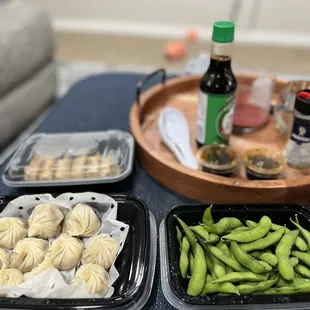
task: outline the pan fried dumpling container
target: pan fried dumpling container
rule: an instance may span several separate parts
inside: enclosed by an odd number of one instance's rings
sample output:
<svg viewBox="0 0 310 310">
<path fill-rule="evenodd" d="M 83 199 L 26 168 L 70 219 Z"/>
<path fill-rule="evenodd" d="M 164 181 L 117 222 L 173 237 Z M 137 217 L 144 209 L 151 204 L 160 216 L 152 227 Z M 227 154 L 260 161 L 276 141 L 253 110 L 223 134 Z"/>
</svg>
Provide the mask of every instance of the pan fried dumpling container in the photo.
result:
<svg viewBox="0 0 310 310">
<path fill-rule="evenodd" d="M 108 131 L 98 132 L 65 133 L 53 134 L 38 133 L 31 136 L 20 146 L 13 156 L 6 168 L 3 177 L 3 181 L 6 185 L 14 187 L 39 186 L 60 186 L 86 184 L 109 183 L 117 182 L 127 177 L 132 171 L 134 155 L 134 138 L 128 133 L 123 131 L 113 130 Z"/>
</svg>

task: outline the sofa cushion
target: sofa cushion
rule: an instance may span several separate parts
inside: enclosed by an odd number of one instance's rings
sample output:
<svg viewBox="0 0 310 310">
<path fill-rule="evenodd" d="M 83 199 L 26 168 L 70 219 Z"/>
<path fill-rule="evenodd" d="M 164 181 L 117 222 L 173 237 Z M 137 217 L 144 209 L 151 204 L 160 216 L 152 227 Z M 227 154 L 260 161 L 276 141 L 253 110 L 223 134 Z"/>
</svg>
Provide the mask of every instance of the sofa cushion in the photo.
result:
<svg viewBox="0 0 310 310">
<path fill-rule="evenodd" d="M 50 104 L 54 102 L 56 85 L 56 72 L 55 74 L 56 67 L 54 63 L 50 62 L 41 70 L 22 84 L 21 84 L 5 96 L 0 99 L 0 149 L 1 149 L 34 121 Z"/>
<path fill-rule="evenodd" d="M 53 57 L 54 49 L 54 39 L 49 16 L 41 9 L 27 3 L 13 0 L 14 1 L 5 1 L 0 7 L 0 97 L 7 93 L 17 85 L 32 76 L 43 68 L 46 64 L 50 62 Z"/>
</svg>

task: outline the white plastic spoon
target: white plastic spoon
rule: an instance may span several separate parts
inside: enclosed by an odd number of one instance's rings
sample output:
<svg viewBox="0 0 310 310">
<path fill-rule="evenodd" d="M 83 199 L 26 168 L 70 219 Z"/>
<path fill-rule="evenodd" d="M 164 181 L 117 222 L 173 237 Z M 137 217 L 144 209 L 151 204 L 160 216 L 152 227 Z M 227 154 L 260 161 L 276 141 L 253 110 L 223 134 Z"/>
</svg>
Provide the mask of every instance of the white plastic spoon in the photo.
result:
<svg viewBox="0 0 310 310">
<path fill-rule="evenodd" d="M 160 117 L 160 121 L 159 125 L 161 134 L 164 141 L 176 156 L 180 162 L 184 165 L 193 169 L 197 169 L 198 165 L 195 157 L 191 149 L 189 127 L 186 119 L 182 112 L 177 109 L 168 107 L 163 110 Z"/>
</svg>

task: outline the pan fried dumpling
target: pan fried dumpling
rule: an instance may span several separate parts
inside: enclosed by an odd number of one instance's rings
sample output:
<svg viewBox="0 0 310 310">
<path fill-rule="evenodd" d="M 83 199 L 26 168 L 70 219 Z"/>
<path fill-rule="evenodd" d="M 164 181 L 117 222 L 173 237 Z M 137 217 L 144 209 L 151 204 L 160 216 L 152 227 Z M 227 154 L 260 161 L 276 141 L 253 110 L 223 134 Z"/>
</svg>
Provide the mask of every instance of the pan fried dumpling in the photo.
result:
<svg viewBox="0 0 310 310">
<path fill-rule="evenodd" d="M 77 204 L 69 213 L 66 218 L 64 223 L 64 227 L 63 231 L 70 235 L 70 236 L 87 237 L 93 236 L 100 228 L 100 221 L 95 213 L 92 208 L 87 205 L 83 204 Z"/>
<path fill-rule="evenodd" d="M 29 224 L 29 228 L 28 237 L 38 237 L 44 239 L 53 238 L 61 232 L 61 225 L 60 225 L 64 218 L 64 214 L 56 205 L 52 204 L 40 204 L 35 207 L 30 216 L 28 220 Z"/>
<path fill-rule="evenodd" d="M 30 272 L 33 268 L 37 266 L 43 261 L 49 245 L 47 241 L 42 239 L 34 238 L 26 238 L 19 241 L 16 245 L 13 250 L 13 255 L 12 253 L 10 267 L 17 269 L 23 273 Z"/>
<path fill-rule="evenodd" d="M 102 296 L 106 295 L 109 289 L 110 285 L 110 277 L 108 273 L 102 266 L 89 263 L 91 264 L 82 265 L 77 271 L 75 276 L 71 282 L 70 284 L 74 286 L 80 280 L 84 280 L 87 286 L 89 294 L 97 294 Z"/>
<path fill-rule="evenodd" d="M 10 249 L 14 248 L 16 244 L 19 240 L 24 239 L 27 235 L 28 231 L 26 222 L 18 218 L 8 217 L 4 218 L 0 218 L 0 247 L 8 249 Z"/>
<path fill-rule="evenodd" d="M 0 268 L 4 267 L 3 266 L 7 268 L 9 267 L 10 260 L 10 256 L 8 252 L 3 249 L 0 248 Z"/>
<path fill-rule="evenodd" d="M 2 268 L 0 271 L 0 286 L 16 286 L 20 285 L 23 281 L 23 275 L 19 270 L 11 268 L 7 269 L 6 268 Z"/>
<path fill-rule="evenodd" d="M 50 259 L 46 259 L 36 267 L 31 270 L 33 271 L 24 274 L 24 281 L 28 280 L 47 270 L 54 267 Z"/>
<path fill-rule="evenodd" d="M 119 244 L 117 240 L 113 238 L 106 234 L 99 234 L 91 239 L 83 253 L 81 262 L 84 264 L 90 263 L 97 264 L 105 268 L 106 270 L 110 268 L 116 257 L 119 248 Z"/>
<path fill-rule="evenodd" d="M 78 238 L 72 237 L 64 233 L 59 236 L 56 240 L 54 240 L 51 246 L 46 254 L 46 258 L 50 258 L 54 267 L 60 271 L 64 271 L 69 270 L 75 267 L 79 262 L 82 255 L 84 249 L 84 245 L 82 241 Z"/>
</svg>

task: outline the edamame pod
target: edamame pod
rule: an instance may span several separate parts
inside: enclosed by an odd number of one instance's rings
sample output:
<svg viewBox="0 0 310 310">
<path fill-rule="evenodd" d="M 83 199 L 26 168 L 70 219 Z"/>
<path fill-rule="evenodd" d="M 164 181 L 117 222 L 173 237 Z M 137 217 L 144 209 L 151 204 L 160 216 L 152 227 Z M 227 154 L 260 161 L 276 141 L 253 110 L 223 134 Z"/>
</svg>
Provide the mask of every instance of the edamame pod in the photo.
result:
<svg viewBox="0 0 310 310">
<path fill-rule="evenodd" d="M 299 224 L 295 222 L 291 219 L 290 219 L 293 224 L 298 228 L 301 233 L 302 237 L 303 236 L 307 243 L 309 248 L 310 248 L 310 232 L 305 229 Z"/>
<path fill-rule="evenodd" d="M 251 256 L 257 259 L 259 259 L 259 258 L 262 253 L 261 251 L 254 251 L 250 253 Z"/>
<path fill-rule="evenodd" d="M 240 264 L 247 268 L 251 271 L 258 274 L 267 272 L 272 270 L 272 268 L 267 270 L 266 265 L 262 264 L 257 260 L 250 255 L 245 252 L 239 247 L 237 243 L 233 241 L 232 243 L 231 241 L 231 248 L 235 258 Z"/>
<path fill-rule="evenodd" d="M 276 278 L 272 280 L 261 281 L 263 282 L 254 283 L 248 284 L 250 283 L 238 285 L 237 288 L 237 289 L 241 295 L 245 295 L 254 293 L 255 292 L 262 292 L 267 290 L 273 286 L 278 280 L 278 278 Z"/>
<path fill-rule="evenodd" d="M 247 243 L 252 242 L 261 238 L 265 236 L 270 229 L 271 225 L 271 221 L 269 217 L 265 216 L 263 216 L 260 221 L 258 226 L 248 231 L 240 232 L 233 232 L 229 234 L 222 237 L 224 239 L 225 239 L 242 243 Z"/>
<path fill-rule="evenodd" d="M 215 225 L 210 226 L 202 224 L 202 227 L 207 230 L 207 232 L 211 234 L 211 233 L 214 234 L 218 234 L 218 233 L 215 227 L 213 226 Z"/>
<path fill-rule="evenodd" d="M 197 243 L 196 242 L 196 247 L 195 245 L 196 251 L 194 257 L 194 261 L 193 272 L 188 283 L 187 294 L 191 296 L 198 296 L 202 291 L 204 287 L 206 278 L 207 270 L 207 265 L 205 256 L 204 251 L 201 246 Z"/>
<path fill-rule="evenodd" d="M 294 269 L 296 273 L 297 273 L 305 278 L 306 278 L 310 279 L 310 270 L 306 267 L 302 265 L 298 264 Z"/>
<path fill-rule="evenodd" d="M 308 247 L 306 242 L 300 237 L 298 236 L 296 240 L 295 245 L 300 251 L 307 251 Z M 291 230 L 286 227 L 275 224 L 272 224 L 271 226 L 271 230 L 274 231 L 278 230 L 279 229 L 284 228 L 284 233 L 286 234 L 290 232 Z"/>
<path fill-rule="evenodd" d="M 213 263 L 214 275 L 217 278 L 219 278 L 225 275 L 226 273 L 226 267 L 224 263 L 216 257 L 209 252 L 210 254 L 211 259 Z"/>
<path fill-rule="evenodd" d="M 238 227 L 232 230 L 232 232 L 244 231 L 248 231 L 250 228 L 249 227 L 241 226 L 242 227 Z"/>
<path fill-rule="evenodd" d="M 231 257 L 231 255 L 230 251 L 228 247 L 224 242 L 220 240 L 216 245 L 217 248 L 221 250 L 224 254 L 225 255 L 228 257 Z"/>
<path fill-rule="evenodd" d="M 276 249 L 275 253 L 278 258 L 278 270 L 280 274 L 285 280 L 289 281 L 293 280 L 294 276 L 294 269 L 290 263 L 289 258 L 292 246 L 293 246 L 299 233 L 299 230 L 294 230 L 284 235 L 281 239 L 276 248 Z"/>
<path fill-rule="evenodd" d="M 233 284 L 229 282 L 221 283 L 213 283 L 210 274 L 209 276 L 208 274 L 207 279 L 203 292 L 202 291 L 201 296 L 205 296 L 207 294 L 221 293 L 228 294 L 234 294 L 239 295 L 239 293 L 237 289 Z"/>
<path fill-rule="evenodd" d="M 278 242 L 281 238 L 284 233 L 284 229 L 283 227 L 263 238 L 247 244 L 244 244 L 240 245 L 241 249 L 246 252 L 250 252 L 256 250 L 261 250 L 267 248 L 272 245 Z"/>
<path fill-rule="evenodd" d="M 270 265 L 272 266 L 276 266 L 278 262 L 278 259 L 274 254 L 265 252 L 266 253 L 261 254 L 259 258 L 262 261 L 266 262 Z"/>
<path fill-rule="evenodd" d="M 255 222 L 250 220 L 246 220 L 246 226 L 247 224 L 248 228 L 252 228 L 251 229 L 256 227 L 257 226 L 259 225 Z"/>
<path fill-rule="evenodd" d="M 214 223 L 212 215 L 212 204 L 211 206 L 207 208 L 204 212 L 202 220 L 202 223 L 207 226 L 212 226 Z"/>
<path fill-rule="evenodd" d="M 185 235 L 189 242 L 191 247 L 192 252 L 195 254 L 196 238 L 195 234 L 192 231 L 185 223 L 185 222 L 181 220 L 181 219 L 176 216 L 176 218 L 183 230 Z"/>
<path fill-rule="evenodd" d="M 189 264 L 189 260 L 188 253 L 190 248 L 190 244 L 186 237 L 183 237 L 181 245 L 181 251 L 179 263 L 179 266 L 182 278 L 186 280 L 188 268 Z"/>
<path fill-rule="evenodd" d="M 242 222 L 238 219 L 233 217 L 227 217 L 223 218 L 217 223 L 212 226 L 216 229 L 217 234 L 223 234 L 238 227 L 242 226 Z"/>
<path fill-rule="evenodd" d="M 189 258 L 189 269 L 190 275 L 192 275 L 194 267 L 194 257 L 192 253 L 190 253 Z"/>
<path fill-rule="evenodd" d="M 213 280 L 213 283 L 232 282 L 232 283 L 246 281 L 254 282 L 258 282 L 267 280 L 267 278 L 265 276 L 257 274 L 250 272 L 233 272 L 231 273 L 226 275 L 219 278 L 215 280 Z"/>
<path fill-rule="evenodd" d="M 236 271 L 243 271 L 243 267 L 239 264 L 239 262 L 235 260 L 235 259 L 228 256 L 222 251 L 218 248 L 210 245 L 207 246 L 209 252 L 215 257 L 231 268 Z"/>
<path fill-rule="evenodd" d="M 293 251 L 292 250 L 291 255 L 299 259 L 299 261 L 303 262 L 305 264 L 310 267 L 310 253 L 306 253 L 298 251 Z"/>
<path fill-rule="evenodd" d="M 300 260 L 296 257 L 290 257 L 289 262 L 290 260 L 290 264 L 294 267 L 296 267 L 298 265 L 299 261 Z"/>
<path fill-rule="evenodd" d="M 177 235 L 177 239 L 179 244 L 180 252 L 181 250 L 182 238 L 182 234 L 178 226 L 175 227 Z"/>
<path fill-rule="evenodd" d="M 199 225 L 195 226 L 190 226 L 189 228 L 195 233 L 203 238 L 208 242 L 209 237 L 209 233 L 205 230 L 203 226 Z"/>
<path fill-rule="evenodd" d="M 211 244 L 217 243 L 220 239 L 220 238 L 217 234 L 211 233 L 209 235 L 208 243 Z"/>
</svg>

